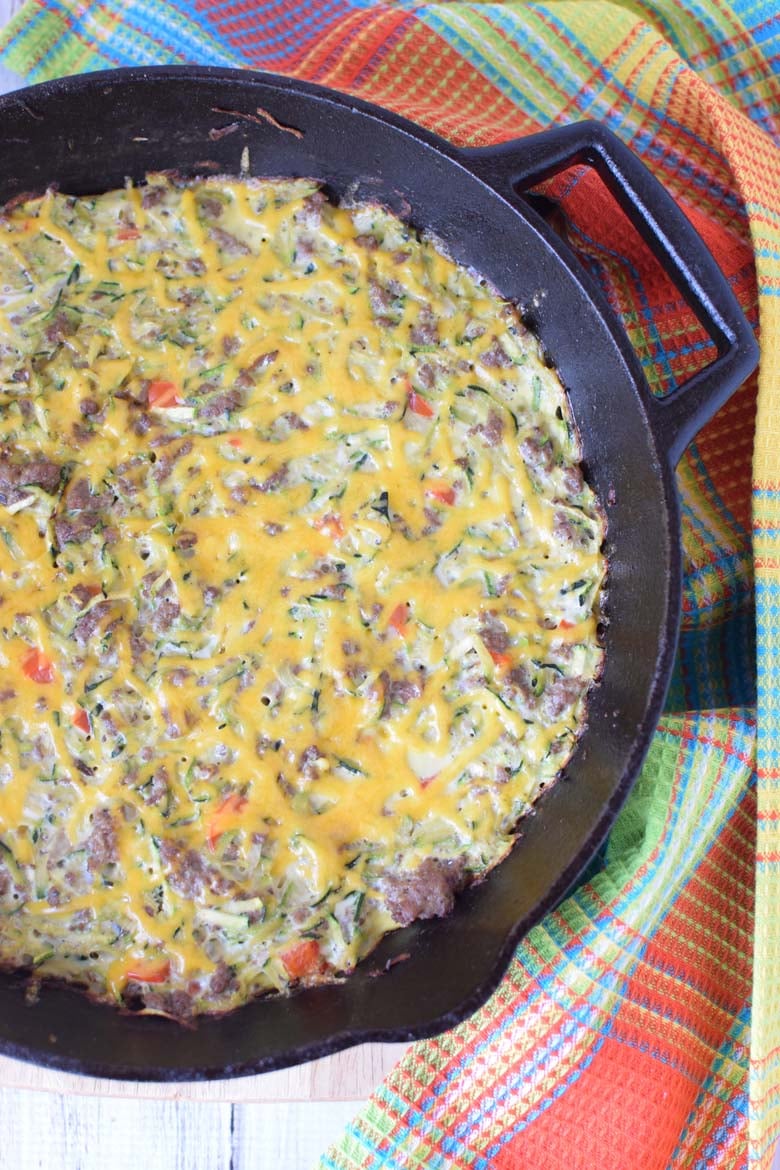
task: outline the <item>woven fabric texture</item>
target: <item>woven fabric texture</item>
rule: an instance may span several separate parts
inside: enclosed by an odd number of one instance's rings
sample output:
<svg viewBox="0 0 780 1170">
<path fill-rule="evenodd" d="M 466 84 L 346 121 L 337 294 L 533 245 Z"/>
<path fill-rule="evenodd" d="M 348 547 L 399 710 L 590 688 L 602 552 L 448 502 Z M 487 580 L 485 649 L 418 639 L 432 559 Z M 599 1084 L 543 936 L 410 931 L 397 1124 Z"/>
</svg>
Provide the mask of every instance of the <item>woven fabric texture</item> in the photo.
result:
<svg viewBox="0 0 780 1170">
<path fill-rule="evenodd" d="M 607 124 L 662 180 L 709 245 L 761 337 L 761 368 L 690 447 L 679 468 L 685 559 L 683 630 L 666 713 L 634 791 L 611 835 L 602 869 L 527 936 L 493 999 L 465 1024 L 431 1041 L 416 1043 L 320 1165 L 331 1170 L 470 1168 L 474 1170 L 605 1170 L 769 1166 L 780 1127 L 780 465 L 780 18 L 775 5 L 747 0 L 552 0 L 548 3 L 377 3 L 372 0 L 30 0 L 1 37 L 0 61 L 32 81 L 106 67 L 182 62 L 262 68 L 313 80 L 385 105 L 461 144 L 488 144 L 587 117 Z M 713 357 L 713 346 L 592 175 L 578 167 L 546 186 L 567 237 L 620 313 L 654 391 L 669 391 Z"/>
</svg>

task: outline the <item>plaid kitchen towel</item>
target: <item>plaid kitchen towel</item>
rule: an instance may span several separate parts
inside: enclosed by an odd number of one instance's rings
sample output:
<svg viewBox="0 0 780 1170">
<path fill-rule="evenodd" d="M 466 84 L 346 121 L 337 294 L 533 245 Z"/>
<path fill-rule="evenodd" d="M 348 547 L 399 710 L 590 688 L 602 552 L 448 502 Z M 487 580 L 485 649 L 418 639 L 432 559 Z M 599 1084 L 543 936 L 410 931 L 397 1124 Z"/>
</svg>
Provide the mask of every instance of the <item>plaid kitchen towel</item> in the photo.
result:
<svg viewBox="0 0 780 1170">
<path fill-rule="evenodd" d="M 761 336 L 761 369 L 700 436 L 680 465 L 686 571 L 682 643 L 667 709 L 638 783 L 611 836 L 603 868 L 527 937 L 493 999 L 469 1021 L 436 1039 L 415 1044 L 320 1166 L 335 1170 L 468 1167 L 474 1170 L 660 1170 L 664 1167 L 769 1167 L 780 1128 L 780 470 L 780 18 L 775 5 L 757 0 L 551 0 L 547 3 L 381 3 L 363 0 L 30 0 L 3 34 L 0 61 L 32 81 L 103 67 L 181 62 L 258 67 L 310 79 L 383 104 L 463 144 L 487 144 L 586 117 L 604 121 L 654 169 L 705 238 Z M 589 172 L 576 168 L 548 185 L 561 226 L 620 313 L 654 389 L 668 390 L 712 357 L 714 349 Z"/>
</svg>

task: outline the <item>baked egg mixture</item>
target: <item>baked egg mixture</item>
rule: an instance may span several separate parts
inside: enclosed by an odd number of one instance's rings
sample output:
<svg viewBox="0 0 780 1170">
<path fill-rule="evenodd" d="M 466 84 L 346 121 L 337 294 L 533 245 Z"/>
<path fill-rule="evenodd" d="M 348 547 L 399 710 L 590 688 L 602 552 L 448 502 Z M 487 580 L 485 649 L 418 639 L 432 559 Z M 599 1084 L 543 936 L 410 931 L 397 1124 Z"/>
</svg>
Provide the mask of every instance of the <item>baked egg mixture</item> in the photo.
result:
<svg viewBox="0 0 780 1170">
<path fill-rule="evenodd" d="M 603 573 L 603 512 L 580 470 L 580 446 L 562 385 L 514 307 L 394 215 L 375 206 L 334 206 L 313 182 L 212 178 L 188 182 L 163 174 L 96 197 L 42 196 L 7 206 L 0 224 L 0 964 L 75 982 L 103 1001 L 180 1018 L 230 1009 L 261 993 L 341 979 L 392 929 L 451 911 L 457 889 L 484 876 L 510 849 L 522 816 L 565 764 L 584 725 L 586 698 L 603 662 L 597 627 Z"/>
</svg>

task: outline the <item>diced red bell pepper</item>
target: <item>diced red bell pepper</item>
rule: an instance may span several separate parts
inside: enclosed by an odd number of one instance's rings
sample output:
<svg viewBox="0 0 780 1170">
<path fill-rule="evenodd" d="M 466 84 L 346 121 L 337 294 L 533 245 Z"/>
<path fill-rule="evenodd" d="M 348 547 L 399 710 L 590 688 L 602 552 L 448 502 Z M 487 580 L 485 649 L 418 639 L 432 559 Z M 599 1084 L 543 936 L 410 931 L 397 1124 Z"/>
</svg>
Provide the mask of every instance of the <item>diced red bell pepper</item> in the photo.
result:
<svg viewBox="0 0 780 1170">
<path fill-rule="evenodd" d="M 390 615 L 388 623 L 400 636 L 405 637 L 408 630 L 409 612 L 409 604 L 404 602 L 397 605 Z"/>
<path fill-rule="evenodd" d="M 162 380 L 152 380 L 148 388 L 148 402 L 150 407 L 161 408 L 168 408 L 182 405 L 183 400 L 176 386 L 172 381 Z"/>
<path fill-rule="evenodd" d="M 291 979 L 299 979 L 316 971 L 321 967 L 322 961 L 318 943 L 314 940 L 303 940 L 281 953 L 280 957 Z"/>
<path fill-rule="evenodd" d="M 411 411 L 419 416 L 429 418 L 433 417 L 435 413 L 434 409 L 423 396 L 412 390 L 408 396 L 408 404 Z"/>
<path fill-rule="evenodd" d="M 454 488 L 441 481 L 431 481 L 425 485 L 425 493 L 431 496 L 443 503 L 450 506 L 454 505 L 456 498 L 456 494 Z"/>
<path fill-rule="evenodd" d="M 28 678 L 39 684 L 51 684 L 55 678 L 55 668 L 51 659 L 40 648 L 31 648 L 25 655 L 22 662 L 23 671 Z"/>
<path fill-rule="evenodd" d="M 72 717 L 72 724 L 86 735 L 91 734 L 91 725 L 89 715 L 85 708 L 77 708 Z"/>
<path fill-rule="evenodd" d="M 333 513 L 329 513 L 314 522 L 314 527 L 319 531 L 334 539 L 339 539 L 344 536 L 344 528 L 340 515 Z"/>
<path fill-rule="evenodd" d="M 248 802 L 247 798 L 239 793 L 235 792 L 225 797 L 214 811 L 209 819 L 207 837 L 209 848 L 214 851 L 218 838 L 228 829 L 236 827 L 240 822 L 240 814 L 246 806 Z"/>
<path fill-rule="evenodd" d="M 131 960 L 131 964 L 126 973 L 127 980 L 150 984 L 163 983 L 170 977 L 170 960 L 165 958 L 155 959 L 141 957 L 143 958 Z"/>
</svg>

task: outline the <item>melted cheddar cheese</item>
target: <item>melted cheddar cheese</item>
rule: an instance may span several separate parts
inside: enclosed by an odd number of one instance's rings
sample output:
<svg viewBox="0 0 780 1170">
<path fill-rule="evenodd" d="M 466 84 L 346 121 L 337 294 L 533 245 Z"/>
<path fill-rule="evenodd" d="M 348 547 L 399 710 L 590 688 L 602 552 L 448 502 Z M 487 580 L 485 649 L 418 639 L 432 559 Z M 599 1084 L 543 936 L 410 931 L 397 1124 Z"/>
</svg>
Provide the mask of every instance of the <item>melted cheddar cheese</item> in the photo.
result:
<svg viewBox="0 0 780 1170">
<path fill-rule="evenodd" d="M 578 466 L 579 448 L 563 387 L 513 306 L 400 220 L 375 206 L 332 206 L 311 182 L 211 179 L 184 184 L 158 174 L 143 185 L 84 199 L 50 192 L 4 211 L 0 230 L 0 962 L 82 983 L 94 996 L 176 1016 L 228 1009 L 261 992 L 340 978 L 397 925 L 450 910 L 456 887 L 481 878 L 511 847 L 518 821 L 570 756 L 602 658 L 596 627 L 603 570 L 601 511 Z"/>
</svg>

